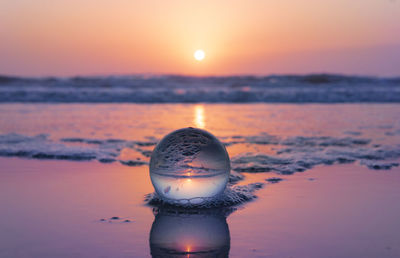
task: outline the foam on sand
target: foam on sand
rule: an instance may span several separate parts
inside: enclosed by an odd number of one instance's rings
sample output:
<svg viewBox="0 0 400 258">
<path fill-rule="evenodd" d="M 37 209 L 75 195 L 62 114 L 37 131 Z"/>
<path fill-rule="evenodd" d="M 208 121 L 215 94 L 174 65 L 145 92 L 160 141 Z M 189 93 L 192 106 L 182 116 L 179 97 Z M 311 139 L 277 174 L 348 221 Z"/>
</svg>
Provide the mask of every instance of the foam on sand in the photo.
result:
<svg viewBox="0 0 400 258">
<path fill-rule="evenodd" d="M 252 200 L 258 197 L 253 193 L 257 190 L 262 188 L 264 184 L 260 183 L 253 183 L 248 185 L 228 186 L 222 194 L 216 197 L 208 198 L 200 198 L 198 197 L 187 199 L 174 200 L 170 199 L 160 198 L 158 194 L 154 192 L 145 196 L 145 202 L 150 205 L 158 207 L 163 206 L 169 206 L 191 208 L 207 208 L 226 207 L 230 207 L 235 206 Z"/>
<path fill-rule="evenodd" d="M 374 144 L 371 139 L 352 136 L 341 137 L 323 136 L 297 136 L 285 137 L 270 135 L 266 133 L 247 136 L 235 135 L 223 138 L 225 145 L 230 146 L 241 144 L 253 146 L 256 151 L 258 145 L 272 145 L 273 152 L 268 154 L 258 151 L 241 153 L 231 158 L 231 172 L 228 186 L 224 192 L 216 198 L 202 199 L 196 198 L 173 200 L 162 199 L 155 193 L 146 196 L 146 203 L 157 206 L 166 205 L 203 208 L 222 207 L 231 207 L 252 200 L 256 198 L 255 191 L 263 186 L 262 182 L 245 185 L 235 185 L 245 178 L 243 173 L 257 173 L 270 172 L 287 175 L 308 170 L 316 166 L 358 162 L 358 164 L 373 170 L 386 170 L 399 166 L 400 150 L 400 145 Z M 78 161 L 96 160 L 103 163 L 117 162 L 127 166 L 137 166 L 148 165 L 153 146 L 157 143 L 157 139 L 146 137 L 147 141 L 140 141 L 117 139 L 63 138 L 56 140 L 45 134 L 30 136 L 11 133 L 0 135 L 0 156 L 11 156 L 36 159 L 52 159 Z M 272 183 L 281 181 L 275 178 L 266 181 Z M 127 157 L 122 154 L 127 151 L 131 152 Z"/>
<path fill-rule="evenodd" d="M 311 137 L 297 136 L 284 138 L 263 133 L 255 136 L 234 136 L 225 138 L 224 144 L 229 146 L 244 143 L 252 145 L 270 145 L 274 146 L 275 153 L 271 155 L 259 152 L 247 152 L 231 157 L 232 170 L 239 173 L 231 173 L 230 182 L 240 181 L 243 176 L 239 172 L 275 172 L 281 174 L 290 174 L 307 170 L 317 165 L 326 165 L 356 162 L 371 169 L 390 169 L 398 164 L 395 160 L 400 157 L 400 145 L 391 145 L 373 144 L 371 139 L 364 138 L 320 136 Z M 131 141 L 120 139 L 97 139 L 75 138 L 64 138 L 57 140 L 52 140 L 49 135 L 44 134 L 29 136 L 11 133 L 0 135 L 0 156 L 12 156 L 37 159 L 84 160 L 95 160 L 106 163 L 117 161 L 124 165 L 131 166 L 147 165 L 152 148 L 157 142 L 156 138 L 146 141 Z M 125 150 L 129 150 L 135 154 L 131 158 L 126 158 L 120 154 Z"/>
</svg>

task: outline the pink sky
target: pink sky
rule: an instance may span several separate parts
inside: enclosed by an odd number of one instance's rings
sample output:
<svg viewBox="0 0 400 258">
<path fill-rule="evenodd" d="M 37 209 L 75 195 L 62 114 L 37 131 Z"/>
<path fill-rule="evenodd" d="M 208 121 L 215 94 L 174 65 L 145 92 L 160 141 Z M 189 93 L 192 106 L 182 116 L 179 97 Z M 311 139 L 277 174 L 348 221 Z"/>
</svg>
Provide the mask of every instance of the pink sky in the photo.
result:
<svg viewBox="0 0 400 258">
<path fill-rule="evenodd" d="M 0 74 L 7 74 L 31 76 L 47 76 L 94 75 L 146 73 L 165 74 L 221 75 L 236 74 L 307 73 L 319 72 L 389 76 L 400 75 L 400 2 L 395 0 L 307 0 L 198 1 L 155 1 L 121 0 L 112 1 L 98 0 L 79 1 L 75 0 L 5 0 L 0 2 Z M 197 48 L 206 51 L 206 58 L 200 63 L 193 58 L 193 53 Z"/>
</svg>

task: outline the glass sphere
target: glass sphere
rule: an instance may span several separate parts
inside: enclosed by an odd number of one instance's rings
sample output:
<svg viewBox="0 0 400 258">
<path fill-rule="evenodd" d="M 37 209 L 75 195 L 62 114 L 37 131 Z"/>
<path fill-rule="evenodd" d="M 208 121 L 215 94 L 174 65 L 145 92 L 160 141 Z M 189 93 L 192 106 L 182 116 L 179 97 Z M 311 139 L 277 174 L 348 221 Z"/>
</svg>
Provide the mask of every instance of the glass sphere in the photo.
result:
<svg viewBox="0 0 400 258">
<path fill-rule="evenodd" d="M 157 194 L 165 201 L 173 202 L 198 204 L 214 198 L 223 192 L 228 182 L 230 171 L 230 162 L 228 154 L 225 148 L 217 138 L 205 130 L 190 127 L 177 130 L 169 134 L 162 139 L 155 148 L 151 156 L 150 163 L 150 174 L 151 180 Z"/>
</svg>

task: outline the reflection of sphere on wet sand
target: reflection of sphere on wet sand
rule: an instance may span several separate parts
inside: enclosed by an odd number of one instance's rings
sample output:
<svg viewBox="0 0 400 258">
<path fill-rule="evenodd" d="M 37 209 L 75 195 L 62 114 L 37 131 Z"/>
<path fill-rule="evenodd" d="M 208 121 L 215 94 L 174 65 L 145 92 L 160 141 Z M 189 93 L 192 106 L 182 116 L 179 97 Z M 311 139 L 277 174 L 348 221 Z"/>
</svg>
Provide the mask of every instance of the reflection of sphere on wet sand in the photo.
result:
<svg viewBox="0 0 400 258">
<path fill-rule="evenodd" d="M 183 204 L 197 204 L 202 203 L 217 196 L 223 192 L 229 179 L 230 167 L 230 162 L 228 154 L 225 148 L 218 139 L 206 131 L 194 128 L 185 128 L 173 132 L 164 137 L 155 148 L 152 154 L 150 162 L 150 176 L 154 187 L 158 195 L 166 201 Z"/>
<path fill-rule="evenodd" d="M 221 213 L 189 213 L 161 210 L 155 211 L 155 219 L 152 226 L 150 234 L 150 245 L 152 257 L 229 257 L 230 237 L 228 225 L 226 222 L 226 217 Z"/>
</svg>

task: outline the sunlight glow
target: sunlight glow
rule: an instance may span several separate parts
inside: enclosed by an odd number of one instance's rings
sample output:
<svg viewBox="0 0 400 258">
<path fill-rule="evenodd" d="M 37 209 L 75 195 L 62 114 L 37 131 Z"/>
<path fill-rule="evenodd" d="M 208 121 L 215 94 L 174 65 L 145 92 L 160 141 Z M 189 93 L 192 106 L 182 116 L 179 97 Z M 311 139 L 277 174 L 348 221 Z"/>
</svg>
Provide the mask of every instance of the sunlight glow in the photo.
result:
<svg viewBox="0 0 400 258">
<path fill-rule="evenodd" d="M 194 58 L 198 61 L 200 61 L 204 59 L 205 57 L 205 52 L 203 50 L 199 49 L 200 50 L 196 50 L 194 54 Z"/>
</svg>

